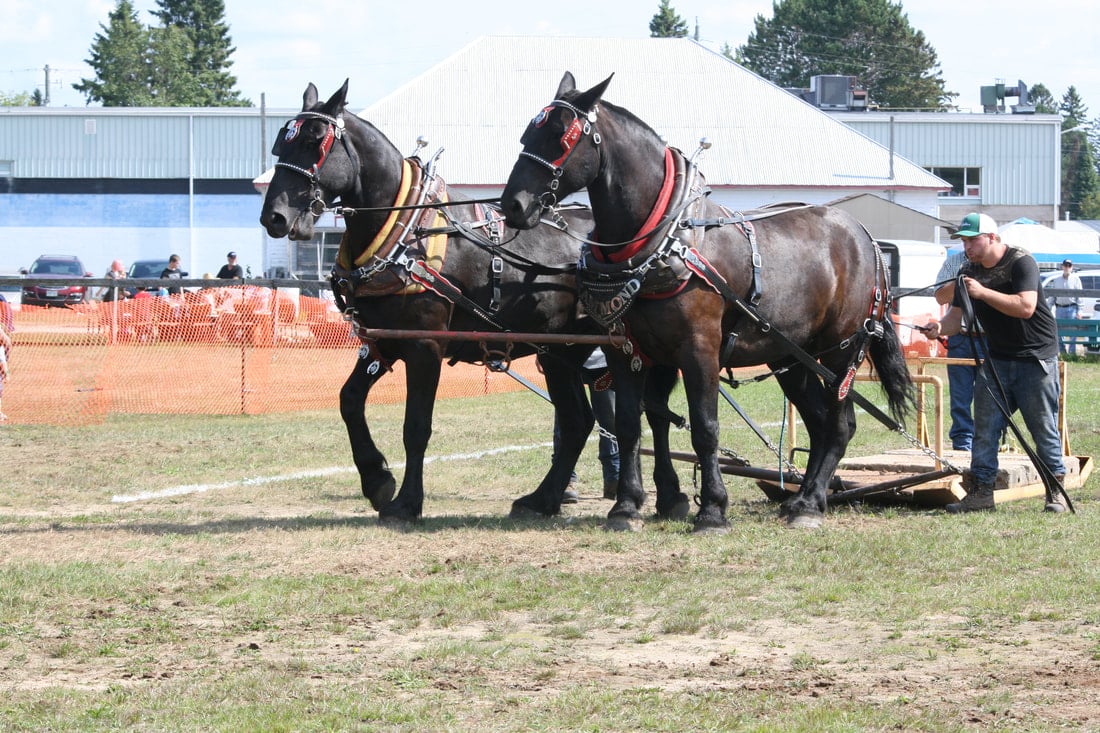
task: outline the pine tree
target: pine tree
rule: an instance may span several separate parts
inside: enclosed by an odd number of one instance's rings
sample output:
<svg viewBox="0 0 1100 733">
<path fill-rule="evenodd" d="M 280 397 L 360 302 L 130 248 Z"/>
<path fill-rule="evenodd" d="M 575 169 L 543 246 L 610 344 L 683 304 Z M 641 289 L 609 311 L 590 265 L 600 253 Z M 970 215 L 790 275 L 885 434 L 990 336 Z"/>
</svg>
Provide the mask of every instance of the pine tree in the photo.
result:
<svg viewBox="0 0 1100 733">
<path fill-rule="evenodd" d="M 157 0 L 158 10 L 151 11 L 164 28 L 174 27 L 184 30 L 193 46 L 186 66 L 198 84 L 197 98 L 191 103 L 200 106 L 250 106 L 250 101 L 241 97 L 240 92 L 234 89 L 237 79 L 229 72 L 232 64 L 230 57 L 235 51 L 229 33 L 229 28 L 224 19 L 225 9 L 224 0 Z"/>
<path fill-rule="evenodd" d="M 118 0 L 116 7 L 109 15 L 107 25 L 101 25 L 102 32 L 95 35 L 90 51 L 90 58 L 85 60 L 95 72 L 96 76 L 92 79 L 83 79 L 78 83 L 73 84 L 73 88 L 84 94 L 88 102 L 99 102 L 106 106 L 149 106 L 152 102 L 147 71 L 147 56 L 150 46 L 150 36 L 148 30 L 140 23 L 130 0 Z"/>
<path fill-rule="evenodd" d="M 1028 94 L 1029 102 L 1035 106 L 1035 112 L 1039 114 L 1057 114 L 1059 105 L 1056 99 L 1047 87 L 1041 83 L 1037 83 L 1028 90 Z"/>
<path fill-rule="evenodd" d="M 946 90 L 936 53 L 921 31 L 912 28 L 900 5 L 887 0 L 774 0 L 772 18 L 755 17 L 755 29 L 744 45 L 738 48 L 733 59 L 780 86 L 806 88 L 814 75 L 854 75 L 867 90 L 870 103 L 889 108 L 945 108 L 958 95 Z"/>
<path fill-rule="evenodd" d="M 150 28 L 152 52 L 148 69 L 153 105 L 166 107 L 181 106 L 217 106 L 202 103 L 205 98 L 200 78 L 196 75 L 186 71 L 194 54 L 194 46 L 188 34 L 181 28 L 174 26 Z"/>
<path fill-rule="evenodd" d="M 1059 111 L 1063 114 L 1062 133 L 1062 193 L 1061 210 L 1062 216 L 1078 220 L 1097 213 L 1092 210 L 1100 193 L 1100 175 L 1098 175 L 1096 154 L 1089 137 L 1088 110 L 1074 86 L 1070 86 L 1063 97 Z"/>
<path fill-rule="evenodd" d="M 686 23 L 670 5 L 670 0 L 660 0 L 658 11 L 650 21 L 649 26 L 651 37 L 658 38 L 682 38 L 688 36 L 688 28 Z"/>
</svg>

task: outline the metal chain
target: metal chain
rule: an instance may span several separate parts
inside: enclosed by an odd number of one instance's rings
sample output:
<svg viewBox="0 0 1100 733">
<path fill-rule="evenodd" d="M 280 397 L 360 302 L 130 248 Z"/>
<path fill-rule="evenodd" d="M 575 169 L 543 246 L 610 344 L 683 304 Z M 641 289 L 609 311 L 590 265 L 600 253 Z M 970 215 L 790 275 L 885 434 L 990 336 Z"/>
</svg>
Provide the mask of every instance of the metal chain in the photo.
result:
<svg viewBox="0 0 1100 733">
<path fill-rule="evenodd" d="M 907 431 L 902 426 L 898 426 L 897 432 L 909 442 L 911 446 L 917 449 L 925 455 L 932 458 L 940 463 L 947 468 L 961 475 L 964 471 L 953 464 L 946 458 L 937 454 L 932 448 L 926 446 L 918 439 Z"/>
</svg>

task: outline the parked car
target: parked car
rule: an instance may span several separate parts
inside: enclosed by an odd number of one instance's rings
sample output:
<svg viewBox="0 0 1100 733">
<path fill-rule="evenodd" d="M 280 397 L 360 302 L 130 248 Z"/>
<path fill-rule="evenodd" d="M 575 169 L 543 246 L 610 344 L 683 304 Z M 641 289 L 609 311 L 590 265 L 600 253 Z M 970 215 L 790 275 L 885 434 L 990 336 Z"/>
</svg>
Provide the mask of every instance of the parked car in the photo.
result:
<svg viewBox="0 0 1100 733">
<path fill-rule="evenodd" d="M 152 259 L 148 260 L 138 260 L 133 262 L 130 267 L 127 274 L 127 278 L 131 279 L 138 278 L 160 278 L 161 274 L 168 266 L 168 259 Z M 155 292 L 160 288 L 156 287 L 147 287 L 142 289 L 148 291 Z M 131 297 L 137 290 L 136 288 L 130 291 Z"/>
<path fill-rule="evenodd" d="M 1100 269 L 1079 270 L 1075 273 L 1080 277 L 1083 289 L 1088 290 L 1100 290 Z M 1097 298 L 1083 297 L 1079 299 L 1079 308 L 1078 317 L 1082 319 L 1091 319 L 1100 316 L 1096 310 Z M 1058 271 L 1044 276 L 1042 281 L 1044 290 L 1053 287 L 1051 283 L 1056 279 L 1060 278 L 1062 273 Z"/>
<path fill-rule="evenodd" d="M 0 285 L 0 292 L 8 303 L 17 311 L 21 303 L 22 290 L 21 285 L 13 284 L 11 285 Z M 20 273 L 0 273 L 0 278 L 20 278 L 24 276 Z"/>
<path fill-rule="evenodd" d="M 59 284 L 55 286 L 47 283 L 23 286 L 21 299 L 22 305 L 51 306 L 60 307 L 84 302 L 86 295 L 86 286 L 79 284 Z M 42 255 L 35 260 L 25 274 L 29 278 L 42 278 L 71 280 L 75 278 L 92 277 L 92 273 L 86 270 L 79 257 L 66 255 Z"/>
</svg>

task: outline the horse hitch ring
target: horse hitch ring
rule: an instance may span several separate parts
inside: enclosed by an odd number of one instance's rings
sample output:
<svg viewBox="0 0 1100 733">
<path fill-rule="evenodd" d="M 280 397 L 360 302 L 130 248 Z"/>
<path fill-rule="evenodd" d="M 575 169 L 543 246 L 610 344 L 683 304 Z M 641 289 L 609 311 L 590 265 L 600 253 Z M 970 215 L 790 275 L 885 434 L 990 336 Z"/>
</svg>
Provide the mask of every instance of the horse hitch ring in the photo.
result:
<svg viewBox="0 0 1100 733">
<path fill-rule="evenodd" d="M 491 371 L 498 372 L 509 372 L 511 364 L 512 358 L 511 354 L 513 345 L 511 341 L 507 342 L 505 350 L 489 349 L 485 341 L 480 341 L 479 344 L 483 353 L 483 362 Z"/>
</svg>

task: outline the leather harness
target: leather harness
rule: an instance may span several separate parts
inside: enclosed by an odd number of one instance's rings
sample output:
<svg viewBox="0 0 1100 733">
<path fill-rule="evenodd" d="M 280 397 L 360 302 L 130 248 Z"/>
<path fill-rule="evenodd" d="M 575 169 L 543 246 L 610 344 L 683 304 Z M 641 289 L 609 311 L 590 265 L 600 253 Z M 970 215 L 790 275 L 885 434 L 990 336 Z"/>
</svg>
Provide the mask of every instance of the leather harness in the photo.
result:
<svg viewBox="0 0 1100 733">
<path fill-rule="evenodd" d="M 578 267 L 578 294 L 589 314 L 607 329 L 628 331 L 620 322 L 636 298 L 669 298 L 680 292 L 694 274 L 748 318 L 756 327 L 780 341 L 792 355 L 835 389 L 839 400 L 851 393 L 860 405 L 890 426 L 897 423 L 849 388 L 866 355 L 866 341 L 883 333 L 882 319 L 888 317 L 889 291 L 885 268 L 877 243 L 868 235 L 876 256 L 876 277 L 864 326 L 840 344 L 843 349 L 856 342 L 858 349 L 841 379 L 761 316 L 756 307 L 764 294 L 763 263 L 753 222 L 811 206 L 806 204 L 781 204 L 744 213 L 724 210 L 724 216 L 713 218 L 693 218 L 683 214 L 705 198 L 705 183 L 680 151 L 670 148 L 666 150 L 666 183 L 673 177 L 674 193 L 657 197 L 667 205 L 663 212 L 652 212 L 646 223 L 654 233 L 632 241 L 628 255 L 607 257 L 586 243 Z M 752 278 L 747 294 L 739 295 L 699 251 L 706 229 L 735 225 L 749 243 Z M 631 368 L 637 371 L 650 362 L 627 331 L 623 349 L 631 359 Z M 736 333 L 730 333 L 722 355 L 732 351 Z M 689 233 L 690 242 L 681 241 L 683 233 Z"/>
</svg>

